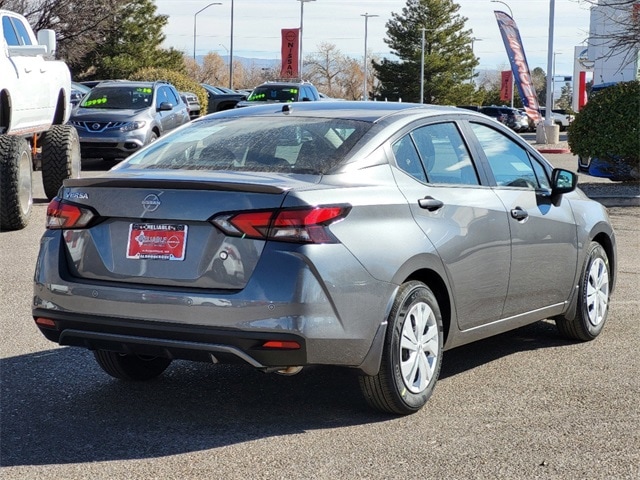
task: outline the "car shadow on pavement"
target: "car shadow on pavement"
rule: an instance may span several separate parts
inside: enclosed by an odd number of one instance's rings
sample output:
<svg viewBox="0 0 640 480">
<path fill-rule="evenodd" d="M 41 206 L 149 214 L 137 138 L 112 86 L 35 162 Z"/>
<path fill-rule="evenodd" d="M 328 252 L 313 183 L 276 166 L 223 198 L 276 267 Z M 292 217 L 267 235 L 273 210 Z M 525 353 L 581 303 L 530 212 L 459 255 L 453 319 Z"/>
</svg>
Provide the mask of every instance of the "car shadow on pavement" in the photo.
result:
<svg viewBox="0 0 640 480">
<path fill-rule="evenodd" d="M 215 365 L 177 361 L 158 379 L 147 382 L 126 382 L 113 379 L 100 370 L 89 351 L 73 348 L 59 348 L 0 360 L 2 412 L 1 425 L 0 466 L 65 464 L 160 457 L 216 448 L 270 437 L 304 433 L 309 430 L 334 428 L 393 420 L 394 416 L 377 413 L 367 407 L 358 387 L 356 371 L 330 367 L 310 367 L 291 377 L 263 373 L 242 365 Z M 449 377 L 519 351 L 567 344 L 548 332 L 544 324 L 537 324 L 484 341 L 461 347 L 446 353 L 441 378 Z"/>
</svg>

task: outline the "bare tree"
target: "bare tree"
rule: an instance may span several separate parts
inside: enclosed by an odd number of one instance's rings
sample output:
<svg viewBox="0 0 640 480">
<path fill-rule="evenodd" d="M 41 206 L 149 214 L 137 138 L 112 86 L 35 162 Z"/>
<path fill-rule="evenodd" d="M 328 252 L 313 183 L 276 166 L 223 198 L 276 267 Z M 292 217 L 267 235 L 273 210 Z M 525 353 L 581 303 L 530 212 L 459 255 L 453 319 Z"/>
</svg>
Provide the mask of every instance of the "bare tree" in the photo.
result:
<svg viewBox="0 0 640 480">
<path fill-rule="evenodd" d="M 614 27 L 603 33 L 591 33 L 589 39 L 590 45 L 607 47 L 607 53 L 601 58 L 608 59 L 618 55 L 622 56 L 621 66 L 628 65 L 637 59 L 640 48 L 640 2 L 636 0 L 579 0 L 580 2 L 595 7 L 610 7 L 600 9 L 601 14 L 605 15 L 605 21 Z"/>
</svg>

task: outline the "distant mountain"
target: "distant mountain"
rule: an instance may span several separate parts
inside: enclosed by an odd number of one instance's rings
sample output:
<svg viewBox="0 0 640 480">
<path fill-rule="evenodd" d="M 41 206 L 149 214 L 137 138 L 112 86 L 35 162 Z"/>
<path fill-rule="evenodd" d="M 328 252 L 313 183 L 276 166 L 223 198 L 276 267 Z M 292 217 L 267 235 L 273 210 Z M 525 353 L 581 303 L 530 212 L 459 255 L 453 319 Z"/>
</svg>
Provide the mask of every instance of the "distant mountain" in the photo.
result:
<svg viewBox="0 0 640 480">
<path fill-rule="evenodd" d="M 248 67 L 254 66 L 261 68 L 270 68 L 277 67 L 280 63 L 280 59 L 273 59 L 251 58 L 238 56 L 234 55 L 234 62 L 241 62 L 243 66 Z M 204 55 L 196 55 L 196 61 L 201 65 L 203 61 Z M 221 55 L 220 57 L 227 63 L 229 62 L 229 55 Z"/>
</svg>

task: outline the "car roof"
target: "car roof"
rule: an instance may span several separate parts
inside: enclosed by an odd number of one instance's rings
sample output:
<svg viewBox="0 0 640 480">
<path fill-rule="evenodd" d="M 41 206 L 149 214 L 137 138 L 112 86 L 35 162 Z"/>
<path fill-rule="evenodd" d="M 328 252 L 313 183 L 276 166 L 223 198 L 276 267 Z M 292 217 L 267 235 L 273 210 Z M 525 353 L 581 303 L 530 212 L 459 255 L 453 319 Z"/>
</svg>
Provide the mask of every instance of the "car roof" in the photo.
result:
<svg viewBox="0 0 640 480">
<path fill-rule="evenodd" d="M 95 86 L 104 87 L 115 87 L 113 86 L 122 87 L 140 87 L 138 86 L 152 87 L 155 85 L 170 85 L 169 83 L 162 81 L 143 81 L 121 80 L 107 80 L 101 82 Z"/>
<path fill-rule="evenodd" d="M 442 106 L 402 102 L 375 102 L 326 100 L 321 102 L 301 102 L 263 105 L 223 111 L 202 118 L 209 118 L 259 116 L 269 116 L 283 113 L 288 115 L 300 117 L 335 118 L 372 122 L 377 122 L 387 117 L 402 113 L 410 114 L 433 115 L 449 113 L 460 115 L 465 114 L 480 116 L 475 112 L 448 106 Z"/>
</svg>

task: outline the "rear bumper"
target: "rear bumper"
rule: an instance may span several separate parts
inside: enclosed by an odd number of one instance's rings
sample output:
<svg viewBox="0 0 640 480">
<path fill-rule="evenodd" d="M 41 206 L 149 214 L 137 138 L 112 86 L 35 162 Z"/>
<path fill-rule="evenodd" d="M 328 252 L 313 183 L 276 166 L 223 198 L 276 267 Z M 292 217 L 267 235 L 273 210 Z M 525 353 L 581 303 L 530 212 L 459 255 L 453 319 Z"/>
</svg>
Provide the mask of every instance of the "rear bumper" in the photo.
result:
<svg viewBox="0 0 640 480">
<path fill-rule="evenodd" d="M 315 364 L 360 367 L 367 359 L 380 326 L 386 322 L 396 285 L 374 279 L 343 246 L 337 244 L 307 249 L 291 245 L 279 246 L 282 250 L 262 256 L 247 284 L 236 290 L 160 286 L 83 279 L 71 276 L 66 253 L 62 250 L 60 233 L 47 232 L 43 238 L 36 268 L 32 309 L 34 318 L 42 317 L 54 320 L 55 328 L 39 328 L 49 340 L 65 345 L 195 360 L 211 361 L 212 354 L 221 362 L 242 360 L 258 368 Z M 301 348 L 291 350 L 262 349 L 262 345 L 269 340 L 297 341 Z"/>
<path fill-rule="evenodd" d="M 125 319 L 80 315 L 68 313 L 62 314 L 42 309 L 34 309 L 33 314 L 34 318 L 43 317 L 51 319 L 55 322 L 55 327 L 38 327 L 46 338 L 61 345 L 82 347 L 92 350 L 106 350 L 129 354 L 148 355 L 196 361 L 231 363 L 244 362 L 256 368 L 263 369 L 307 364 L 307 353 L 305 340 L 300 336 L 287 333 L 270 333 L 240 332 L 228 329 L 212 328 L 199 326 L 170 324 L 159 322 L 147 322 Z M 294 342 L 301 348 L 288 348 L 276 349 L 263 347 L 266 341 Z"/>
</svg>

